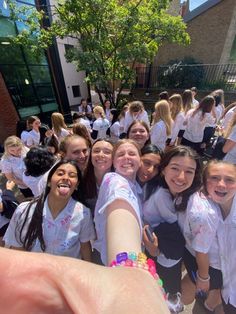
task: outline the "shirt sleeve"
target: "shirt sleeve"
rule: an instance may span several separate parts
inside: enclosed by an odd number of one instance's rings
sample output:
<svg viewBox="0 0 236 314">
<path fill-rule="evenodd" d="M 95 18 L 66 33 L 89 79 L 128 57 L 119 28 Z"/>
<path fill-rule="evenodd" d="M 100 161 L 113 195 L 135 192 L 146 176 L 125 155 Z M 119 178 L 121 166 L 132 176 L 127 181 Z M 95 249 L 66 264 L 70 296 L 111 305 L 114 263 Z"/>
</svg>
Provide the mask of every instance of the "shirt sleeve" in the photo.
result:
<svg viewBox="0 0 236 314">
<path fill-rule="evenodd" d="M 202 253 L 208 253 L 209 250 L 216 235 L 216 231 L 218 224 L 218 217 L 216 212 L 209 202 L 204 196 L 196 195 L 193 199 L 190 210 L 188 215 L 188 219 L 187 223 L 189 224 L 189 229 L 191 234 L 190 238 L 192 238 L 191 244 L 191 248 L 196 251 Z"/>
<path fill-rule="evenodd" d="M 236 142 L 236 127 L 233 127 L 231 132 L 228 138 L 229 139 L 234 142 Z"/>
<path fill-rule="evenodd" d="M 84 207 L 83 209 L 84 217 L 80 232 L 80 237 L 79 235 L 80 242 L 84 243 L 92 240 L 95 240 L 96 236 L 95 235 L 95 230 L 91 214 L 90 210 L 88 208 Z"/>
<path fill-rule="evenodd" d="M 27 146 L 32 146 L 34 143 L 32 136 L 29 134 L 27 138 Z"/>
<path fill-rule="evenodd" d="M 98 131 L 99 129 L 99 123 L 96 119 L 93 124 L 93 130 Z"/>
<path fill-rule="evenodd" d="M 156 123 L 153 127 L 151 131 L 151 143 L 157 146 L 159 146 L 159 143 L 162 142 L 162 139 L 164 135 L 164 131 L 165 131 L 160 124 Z"/>
<path fill-rule="evenodd" d="M 174 144 L 179 132 L 180 131 L 183 124 L 185 118 L 184 117 L 182 114 L 178 114 L 174 123 L 174 125 L 172 129 L 171 141 L 170 144 Z"/>
<path fill-rule="evenodd" d="M 11 219 L 8 227 L 3 239 L 5 242 L 5 246 L 8 247 L 14 246 L 15 247 L 23 247 L 23 245 L 20 240 L 20 229 L 22 224 L 23 224 L 25 216 L 23 213 L 25 211 L 26 214 L 26 209 L 28 206 L 29 202 L 22 202 L 16 209 Z M 29 218 L 22 233 L 22 237 L 23 239 L 26 234 L 27 227 L 29 224 Z"/>
<path fill-rule="evenodd" d="M 1 162 L 2 173 L 11 173 L 13 172 L 11 163 L 7 160 L 6 159 L 2 159 Z"/>
<path fill-rule="evenodd" d="M 134 210 L 137 213 L 138 217 L 140 216 L 139 209 L 138 201 L 126 179 L 123 178 L 115 173 L 110 173 L 109 176 L 105 176 L 99 191 L 98 201 L 97 203 L 98 207 L 97 209 L 99 213 L 100 214 L 104 213 L 105 209 L 114 201 L 118 199 L 120 199 L 126 201 Z"/>
</svg>

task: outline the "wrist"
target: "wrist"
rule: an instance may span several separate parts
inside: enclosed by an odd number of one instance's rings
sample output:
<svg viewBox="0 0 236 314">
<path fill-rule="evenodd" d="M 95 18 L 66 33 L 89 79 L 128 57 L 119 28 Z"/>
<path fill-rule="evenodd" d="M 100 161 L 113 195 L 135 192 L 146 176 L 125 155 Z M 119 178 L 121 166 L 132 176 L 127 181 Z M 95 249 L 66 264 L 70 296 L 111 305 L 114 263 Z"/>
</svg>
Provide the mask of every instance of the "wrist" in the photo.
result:
<svg viewBox="0 0 236 314">
<path fill-rule="evenodd" d="M 208 274 L 207 276 L 203 276 L 199 275 L 199 274 L 198 270 L 196 273 L 197 277 L 197 279 L 201 281 L 202 282 L 209 282 L 210 280 L 210 275 Z"/>
</svg>

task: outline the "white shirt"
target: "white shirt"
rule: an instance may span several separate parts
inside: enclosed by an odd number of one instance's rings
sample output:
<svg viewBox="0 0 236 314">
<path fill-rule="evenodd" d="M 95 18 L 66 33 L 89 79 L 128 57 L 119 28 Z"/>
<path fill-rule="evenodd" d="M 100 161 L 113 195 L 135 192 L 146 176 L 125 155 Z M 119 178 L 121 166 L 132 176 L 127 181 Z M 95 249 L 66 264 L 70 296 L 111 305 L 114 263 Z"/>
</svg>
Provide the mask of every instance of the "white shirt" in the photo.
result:
<svg viewBox="0 0 236 314">
<path fill-rule="evenodd" d="M 229 139 L 234 142 L 235 142 L 235 146 L 226 154 L 223 160 L 231 163 L 236 164 L 236 124 L 232 129 L 230 135 L 229 133 L 228 139 Z"/>
<path fill-rule="evenodd" d="M 206 254 L 208 253 L 210 266 L 215 268 L 220 269 L 220 263 L 218 251 L 218 248 L 216 244 L 216 231 L 218 226 L 219 220 L 216 207 L 201 193 L 196 192 L 189 199 L 186 211 L 182 212 L 178 212 L 178 222 L 186 241 L 186 247 L 193 256 L 195 256 L 195 251 Z"/>
<path fill-rule="evenodd" d="M 24 172 L 26 168 L 23 160 L 26 155 L 27 151 L 28 150 L 24 150 L 21 157 L 5 156 L 2 157 L 1 162 L 2 173 L 11 173 L 18 179 L 22 181 L 23 175 Z M 20 188 L 24 189 L 27 187 L 20 185 L 17 186 Z"/>
<path fill-rule="evenodd" d="M 230 213 L 225 220 L 223 220 L 220 208 L 218 206 L 218 210 L 219 224 L 217 230 L 217 237 L 219 248 L 219 255 L 221 263 L 221 269 L 223 276 L 223 287 L 221 292 L 226 305 L 229 301 L 229 303 L 236 307 L 236 240 L 235 242 L 236 236 L 236 195 L 234 198 Z"/>
<path fill-rule="evenodd" d="M 91 126 L 89 120 L 88 120 L 81 118 L 80 118 L 78 122 L 79 123 L 80 123 L 86 126 L 87 129 L 90 133 L 91 131 Z"/>
<path fill-rule="evenodd" d="M 184 112 L 179 112 L 176 117 L 173 123 L 171 134 L 171 140 L 170 144 L 173 145 L 175 142 L 178 136 L 179 131 L 183 129 L 182 127 L 184 122 L 185 118 Z"/>
<path fill-rule="evenodd" d="M 78 111 L 84 113 L 91 113 L 92 111 L 91 106 L 89 105 L 86 106 L 86 108 L 81 105 L 78 106 Z"/>
<path fill-rule="evenodd" d="M 23 175 L 22 179 L 26 186 L 31 189 L 32 192 L 34 196 L 35 197 L 39 196 L 41 193 L 39 186 L 39 182 L 43 176 L 43 175 L 36 177 L 30 176 L 26 176 L 24 172 Z"/>
<path fill-rule="evenodd" d="M 186 116 L 186 119 L 187 123 L 185 131 L 183 137 L 184 138 L 193 143 L 201 143 L 203 139 L 204 134 L 204 130 L 207 124 L 211 125 L 211 124 L 215 123 L 215 119 L 212 115 L 211 113 L 206 113 L 204 114 L 204 118 L 202 118 L 202 112 L 200 109 L 193 117 L 192 115 L 195 109 L 190 109 L 192 110 L 189 110 Z"/>
<path fill-rule="evenodd" d="M 112 125 L 110 127 L 110 136 L 113 143 L 115 143 L 119 140 L 120 132 L 120 125 L 119 121 L 117 121 Z"/>
<path fill-rule="evenodd" d="M 101 255 L 101 259 L 104 265 L 107 265 L 107 244 L 106 225 L 107 217 L 106 210 L 109 205 L 114 201 L 118 199 L 126 200 L 134 210 L 137 216 L 140 227 L 140 242 L 141 240 L 142 227 L 141 216 L 141 205 L 140 196 L 142 192 L 141 188 L 137 182 L 133 182 L 129 181 L 120 175 L 116 173 L 107 173 L 104 177 L 102 183 L 100 187 L 98 198 L 95 209 L 95 216 L 94 218 L 97 235 L 97 239 L 94 243 L 94 247 L 99 251 Z"/>
<path fill-rule="evenodd" d="M 177 214 L 174 205 L 174 200 L 170 193 L 168 189 L 164 189 L 163 187 L 159 187 L 155 193 L 151 195 L 149 199 L 144 203 L 143 210 L 143 218 L 144 222 L 149 224 L 153 229 L 161 223 L 167 222 L 171 224 L 177 221 Z M 157 262 L 165 267 L 172 267 L 177 264 L 179 260 L 170 259 L 165 257 L 166 256 L 162 253 L 157 256 Z"/>
<path fill-rule="evenodd" d="M 159 121 L 153 125 L 150 131 L 150 133 L 151 143 L 155 145 L 159 148 L 163 150 L 165 149 L 167 137 L 166 127 L 165 123 L 161 120 Z"/>
<path fill-rule="evenodd" d="M 236 106 L 232 108 L 226 113 L 226 114 L 222 122 L 222 126 L 224 130 L 228 130 L 227 129 L 236 111 Z"/>
<path fill-rule="evenodd" d="M 46 199 L 43 210 L 43 222 L 42 226 L 43 230 L 43 235 L 46 247 L 45 252 L 50 254 L 68 256 L 78 258 L 80 255 L 80 243 L 87 242 L 95 238 L 95 234 L 92 220 L 90 210 L 78 202 L 71 198 L 65 207 L 55 219 L 52 216 Z M 17 223 L 21 226 L 24 220 L 26 209 L 29 202 L 24 202 L 19 205 L 14 213 L 4 237 L 5 242 L 7 247 L 13 246 L 18 247 L 22 247 L 19 237 L 19 228 L 16 229 Z M 30 210 L 28 219 L 26 225 L 23 230 L 22 236 L 24 237 L 26 233 L 34 211 L 36 204 L 35 202 Z M 34 244 L 31 251 L 34 252 L 42 252 L 38 238 Z"/>
<path fill-rule="evenodd" d="M 29 147 L 34 146 L 38 146 L 40 142 L 40 132 L 36 132 L 33 128 L 29 133 L 28 131 L 27 146 Z"/>
<path fill-rule="evenodd" d="M 20 136 L 21 139 L 24 145 L 27 145 L 27 141 L 29 132 L 24 130 L 24 132 L 23 130 Z"/>
<path fill-rule="evenodd" d="M 141 121 L 142 121 L 146 122 L 149 127 L 150 125 L 148 115 L 146 111 L 145 110 L 139 113 L 139 114 L 135 116 L 131 115 L 129 111 L 126 112 L 124 122 L 124 131 L 126 134 L 129 127 L 132 123 L 132 122 L 136 120 Z"/>
<path fill-rule="evenodd" d="M 61 128 L 61 130 L 59 134 L 55 132 L 53 128 L 53 130 L 55 133 L 56 136 L 59 142 L 68 135 L 70 134 L 70 132 L 64 128 Z"/>
<path fill-rule="evenodd" d="M 192 102 L 193 107 L 195 108 L 199 105 L 199 101 L 193 97 Z"/>
<path fill-rule="evenodd" d="M 93 130 L 98 131 L 97 138 L 98 139 L 103 139 L 107 137 L 106 133 L 108 129 L 110 124 L 108 120 L 105 118 L 106 119 L 99 118 L 95 120 L 93 124 Z"/>
</svg>

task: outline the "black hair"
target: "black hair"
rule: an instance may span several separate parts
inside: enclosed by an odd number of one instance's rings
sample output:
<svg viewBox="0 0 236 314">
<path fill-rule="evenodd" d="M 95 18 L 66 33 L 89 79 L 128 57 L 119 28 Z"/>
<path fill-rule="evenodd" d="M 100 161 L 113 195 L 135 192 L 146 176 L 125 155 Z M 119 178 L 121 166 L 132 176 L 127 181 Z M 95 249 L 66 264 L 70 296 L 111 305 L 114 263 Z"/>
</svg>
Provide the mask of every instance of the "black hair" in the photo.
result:
<svg viewBox="0 0 236 314">
<path fill-rule="evenodd" d="M 55 153 L 56 155 L 59 151 L 59 142 L 57 138 L 53 133 L 52 136 L 49 137 L 45 139 L 45 146 L 46 148 L 50 147 L 54 147 L 55 149 L 54 155 Z"/>
<path fill-rule="evenodd" d="M 169 98 L 169 95 L 167 91 L 162 91 L 164 92 L 159 93 L 159 99 L 162 100 L 167 100 L 168 102 Z"/>
<path fill-rule="evenodd" d="M 112 125 L 119 120 L 120 111 L 115 108 L 113 108 L 110 110 L 110 114 L 111 113 L 113 117 L 112 118 L 111 125 Z"/>
<path fill-rule="evenodd" d="M 161 175 L 160 184 L 161 186 L 168 189 L 168 186 L 162 173 L 165 168 L 170 162 L 173 157 L 181 157 L 181 156 L 190 158 L 196 162 L 196 167 L 195 174 L 194 176 L 192 185 L 187 189 L 178 195 L 178 196 L 175 201 L 175 207 L 177 211 L 184 211 L 186 210 L 188 201 L 191 195 L 197 191 L 200 190 L 202 182 L 202 162 L 200 156 L 194 150 L 189 147 L 180 145 L 181 146 L 176 146 L 172 148 L 164 154 L 162 160 L 160 164 L 160 177 Z"/>
<path fill-rule="evenodd" d="M 146 190 L 145 201 L 155 192 L 160 183 L 160 167 L 158 167 L 158 174 L 156 175 L 150 180 L 146 183 Z M 153 144 L 146 144 L 141 150 L 141 154 L 142 156 L 148 154 L 155 154 L 160 156 L 162 160 L 163 156 L 163 151 L 155 145 Z"/>
<path fill-rule="evenodd" d="M 24 161 L 26 168 L 25 175 L 28 176 L 38 177 L 42 175 L 48 171 L 52 166 L 55 161 L 55 159 L 53 155 L 45 148 L 41 147 L 32 147 L 27 153 L 25 159 L 24 157 Z"/>
<path fill-rule="evenodd" d="M 49 184 L 54 173 L 61 165 L 70 163 L 69 164 L 73 165 L 76 169 L 77 174 L 78 178 L 78 182 L 80 182 L 82 176 L 80 171 L 75 161 L 65 159 L 61 159 L 59 162 L 55 163 L 49 172 L 47 180 L 46 187 L 43 193 L 38 197 L 32 200 L 27 206 L 21 215 L 24 215 L 23 222 L 20 226 L 19 222 L 17 223 L 15 231 L 15 235 L 17 236 L 16 230 L 19 230 L 19 240 L 23 247 L 27 251 L 31 251 L 32 248 L 36 240 L 38 239 L 40 243 L 41 250 L 44 252 L 46 248 L 45 242 L 43 236 L 43 231 L 42 227 L 43 221 L 43 212 L 44 204 L 48 195 L 50 191 L 50 187 Z M 31 208 L 35 204 L 36 204 L 31 220 L 26 231 L 26 235 L 24 237 L 24 230 L 27 225 Z M 71 196 L 73 199 L 77 200 L 77 190 L 75 190 Z"/>
</svg>

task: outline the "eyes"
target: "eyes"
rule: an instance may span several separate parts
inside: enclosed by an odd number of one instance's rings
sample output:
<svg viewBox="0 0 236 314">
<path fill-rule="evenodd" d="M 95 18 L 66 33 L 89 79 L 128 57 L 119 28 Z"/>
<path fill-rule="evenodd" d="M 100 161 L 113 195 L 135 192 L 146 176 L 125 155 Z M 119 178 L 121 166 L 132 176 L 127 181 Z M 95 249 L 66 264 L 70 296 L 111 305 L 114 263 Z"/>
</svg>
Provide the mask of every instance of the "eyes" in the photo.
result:
<svg viewBox="0 0 236 314">
<path fill-rule="evenodd" d="M 236 179 L 229 177 L 213 176 L 211 176 L 207 179 L 214 183 L 219 183 L 222 179 L 225 183 L 226 184 L 234 184 L 236 183 Z"/>
<path fill-rule="evenodd" d="M 102 152 L 103 152 L 103 154 L 107 155 L 111 155 L 112 154 L 112 150 L 108 149 L 103 149 L 97 148 L 96 150 L 96 148 L 91 152 L 94 154 L 98 154 Z"/>
<path fill-rule="evenodd" d="M 190 175 L 194 175 L 195 173 L 195 171 L 193 170 L 189 170 L 191 169 L 184 170 L 176 166 L 172 166 L 170 169 L 175 172 L 177 173 L 178 172 L 183 171 L 187 174 Z"/>
<path fill-rule="evenodd" d="M 154 164 L 150 161 L 144 160 L 142 161 L 144 166 L 144 167 L 148 168 L 153 167 L 156 169 L 158 169 L 159 165 L 160 164 Z"/>
<path fill-rule="evenodd" d="M 125 150 L 124 152 L 121 152 L 117 153 L 117 158 L 122 157 L 126 155 L 126 154 Z M 137 153 L 133 151 L 129 151 L 128 154 L 130 156 L 137 156 Z"/>
<path fill-rule="evenodd" d="M 69 177 L 70 178 L 77 178 L 78 176 L 76 172 L 70 171 L 72 172 L 67 172 L 63 170 L 57 170 L 55 174 L 60 177 L 64 176 L 66 173 Z"/>
</svg>

